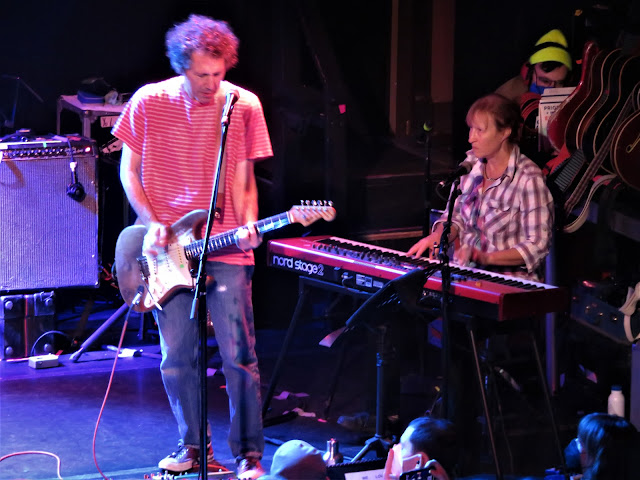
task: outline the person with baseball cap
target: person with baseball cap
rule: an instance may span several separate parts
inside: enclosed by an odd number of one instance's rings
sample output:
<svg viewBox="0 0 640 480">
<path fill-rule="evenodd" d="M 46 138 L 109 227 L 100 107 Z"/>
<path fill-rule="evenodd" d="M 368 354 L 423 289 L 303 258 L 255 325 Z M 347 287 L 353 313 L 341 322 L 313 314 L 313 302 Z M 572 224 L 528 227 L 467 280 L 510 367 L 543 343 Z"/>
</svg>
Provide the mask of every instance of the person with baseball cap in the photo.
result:
<svg viewBox="0 0 640 480">
<path fill-rule="evenodd" d="M 327 468 L 323 459 L 323 453 L 305 441 L 299 440 L 291 440 L 279 446 L 274 454 L 269 474 L 260 477 L 260 480 L 328 480 L 327 472 Z"/>
</svg>

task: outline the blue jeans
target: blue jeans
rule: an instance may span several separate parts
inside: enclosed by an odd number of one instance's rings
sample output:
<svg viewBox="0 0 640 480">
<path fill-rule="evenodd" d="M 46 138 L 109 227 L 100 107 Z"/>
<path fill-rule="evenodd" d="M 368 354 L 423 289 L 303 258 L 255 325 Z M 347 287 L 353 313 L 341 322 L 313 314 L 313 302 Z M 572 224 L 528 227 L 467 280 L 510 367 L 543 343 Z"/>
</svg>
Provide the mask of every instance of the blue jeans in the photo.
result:
<svg viewBox="0 0 640 480">
<path fill-rule="evenodd" d="M 255 351 L 255 331 L 251 295 L 253 266 L 230 265 L 218 262 L 207 262 L 206 273 L 215 279 L 207 288 L 206 300 L 222 360 L 223 370 L 226 380 L 226 390 L 229 398 L 230 426 L 228 441 L 232 454 L 236 457 L 252 457 L 261 458 L 264 447 L 261 411 L 260 379 L 257 358 Z M 161 374 L 171 407 L 177 421 L 182 445 L 199 447 L 200 439 L 199 433 L 201 420 L 198 357 L 199 342 L 197 322 L 189 320 L 193 295 L 189 290 L 180 290 L 165 303 L 162 311 L 153 310 L 159 328 L 162 353 Z"/>
</svg>

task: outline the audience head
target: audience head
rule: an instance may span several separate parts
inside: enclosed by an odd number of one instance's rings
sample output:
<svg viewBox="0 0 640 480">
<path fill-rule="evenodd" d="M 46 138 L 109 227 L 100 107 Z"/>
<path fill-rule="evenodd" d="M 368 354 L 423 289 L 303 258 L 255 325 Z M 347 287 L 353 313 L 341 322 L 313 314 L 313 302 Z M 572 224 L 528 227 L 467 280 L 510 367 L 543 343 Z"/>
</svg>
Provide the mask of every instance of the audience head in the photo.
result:
<svg viewBox="0 0 640 480">
<path fill-rule="evenodd" d="M 457 458 L 456 437 L 453 424 L 447 420 L 429 417 L 419 417 L 410 422 L 410 423 L 402 435 L 400 441 L 402 457 L 407 458 L 420 453 L 423 456 L 421 464 L 424 465 L 428 461 L 432 459 L 437 460 L 450 475 L 455 466 Z"/>
<path fill-rule="evenodd" d="M 636 429 L 624 418 L 603 413 L 594 413 L 584 416 L 579 424 L 576 442 L 580 453 L 585 480 L 603 480 L 608 479 L 625 480 L 637 477 L 637 466 L 633 467 L 638 446 L 638 434 Z"/>
<path fill-rule="evenodd" d="M 274 454 L 270 470 L 270 474 L 259 478 L 266 480 L 327 480 L 327 469 L 323 459 L 323 453 L 309 444 L 301 440 L 291 440 L 281 445 Z"/>
<path fill-rule="evenodd" d="M 572 61 L 571 56 L 568 50 L 568 43 L 563 33 L 559 29 L 555 29 L 548 32 L 539 39 L 536 43 L 533 52 L 529 58 L 528 62 L 530 66 L 529 73 L 530 91 L 541 94 L 545 88 L 556 87 L 561 87 L 568 74 L 572 69 Z"/>
</svg>

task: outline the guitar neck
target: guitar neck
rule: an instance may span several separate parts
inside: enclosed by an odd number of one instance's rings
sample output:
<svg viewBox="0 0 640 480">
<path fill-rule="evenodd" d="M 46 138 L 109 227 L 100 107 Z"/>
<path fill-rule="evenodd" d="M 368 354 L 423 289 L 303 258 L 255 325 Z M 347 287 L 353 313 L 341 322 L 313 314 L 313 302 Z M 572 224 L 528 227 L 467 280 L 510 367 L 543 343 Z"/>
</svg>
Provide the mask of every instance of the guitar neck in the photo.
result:
<svg viewBox="0 0 640 480">
<path fill-rule="evenodd" d="M 245 227 L 239 227 L 216 235 L 210 236 L 207 243 L 206 252 L 208 254 L 220 249 L 236 244 L 236 236 L 239 230 Z M 254 225 L 258 234 L 263 234 L 286 226 L 291 223 L 287 212 L 256 221 Z M 186 256 L 190 260 L 196 258 L 201 255 L 204 242 L 203 238 L 184 247 Z"/>
<path fill-rule="evenodd" d="M 606 156 L 610 154 L 609 150 L 613 141 L 614 135 L 621 124 L 631 111 L 633 102 L 633 97 L 631 94 L 626 100 L 624 105 L 619 114 L 612 128 L 607 135 L 601 147 L 598 151 L 580 180 L 574 191 L 569 197 L 565 203 L 564 208 L 565 214 L 569 214 L 581 199 L 591 181 L 594 177 L 603 163 Z"/>
</svg>

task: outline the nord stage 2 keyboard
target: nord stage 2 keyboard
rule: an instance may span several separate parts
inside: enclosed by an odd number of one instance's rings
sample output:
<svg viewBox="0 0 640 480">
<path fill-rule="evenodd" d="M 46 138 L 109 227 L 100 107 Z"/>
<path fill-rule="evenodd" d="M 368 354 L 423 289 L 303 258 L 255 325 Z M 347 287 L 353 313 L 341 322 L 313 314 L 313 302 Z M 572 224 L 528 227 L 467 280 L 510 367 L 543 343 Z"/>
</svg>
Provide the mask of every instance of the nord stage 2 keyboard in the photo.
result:
<svg viewBox="0 0 640 480">
<path fill-rule="evenodd" d="M 307 276 L 354 289 L 374 293 L 390 281 L 418 268 L 428 268 L 440 263 L 423 257 L 411 257 L 402 252 L 336 237 L 320 236 L 270 240 L 268 244 L 268 264 L 273 267 L 290 271 L 302 276 Z M 474 268 L 464 268 L 451 264 L 452 278 L 450 291 L 451 311 L 501 321 L 538 315 L 566 310 L 569 304 L 569 294 L 567 289 Z M 421 301 L 425 306 L 438 306 L 442 295 L 441 273 L 437 271 L 426 280 Z"/>
</svg>

